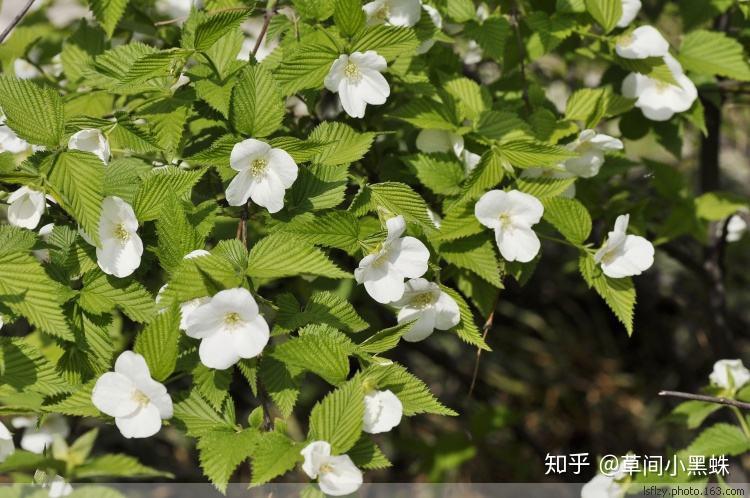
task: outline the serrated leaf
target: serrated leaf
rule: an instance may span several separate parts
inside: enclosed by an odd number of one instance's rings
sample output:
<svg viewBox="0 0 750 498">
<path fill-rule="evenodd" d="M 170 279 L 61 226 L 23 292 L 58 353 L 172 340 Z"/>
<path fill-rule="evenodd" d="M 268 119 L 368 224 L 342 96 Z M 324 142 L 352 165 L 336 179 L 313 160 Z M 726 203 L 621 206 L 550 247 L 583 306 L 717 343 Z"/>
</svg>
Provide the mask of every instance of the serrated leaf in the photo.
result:
<svg viewBox="0 0 750 498">
<path fill-rule="evenodd" d="M 153 296 L 140 284 L 136 281 L 119 279 L 103 273 L 98 269 L 88 273 L 84 276 L 82 288 L 79 297 L 79 302 L 83 308 L 92 313 L 111 312 L 116 307 L 120 308 L 128 317 L 137 322 L 148 322 L 155 312 L 155 306 Z"/>
<path fill-rule="evenodd" d="M 46 412 L 55 413 L 73 416 L 94 417 L 102 416 L 100 411 L 94 406 L 91 400 L 92 393 L 96 380 L 92 380 L 86 384 L 78 387 L 76 390 L 69 394 L 53 398 L 43 407 Z"/>
<path fill-rule="evenodd" d="M 475 322 L 473 314 L 468 304 L 460 294 L 455 290 L 445 286 L 441 286 L 442 291 L 448 294 L 458 305 L 460 313 L 460 321 L 458 325 L 451 330 L 455 332 L 460 339 L 468 344 L 475 346 L 486 351 L 491 351 L 491 349 L 487 344 Z"/>
<path fill-rule="evenodd" d="M 362 381 L 379 389 L 388 389 L 395 393 L 403 405 L 403 415 L 410 416 L 421 413 L 431 413 L 456 417 L 457 413 L 441 404 L 430 392 L 426 385 L 415 376 L 410 373 L 402 366 L 396 363 L 388 365 L 373 365 L 362 374 Z"/>
<path fill-rule="evenodd" d="M 268 432 L 262 434 L 258 439 L 256 449 L 252 459 L 252 476 L 251 483 L 254 485 L 262 484 L 270 481 L 276 477 L 284 474 L 295 467 L 298 461 L 302 459 L 300 452 L 301 446 L 286 435 L 276 432 Z"/>
<path fill-rule="evenodd" d="M 452 131 L 458 128 L 457 117 L 451 114 L 449 107 L 438 101 L 426 98 L 410 100 L 394 112 L 393 116 L 411 124 L 419 128 L 428 129 L 448 130 Z"/>
<path fill-rule="evenodd" d="M 310 133 L 309 140 L 323 144 L 320 151 L 311 158 L 313 163 L 325 165 L 338 165 L 351 163 L 359 160 L 369 151 L 376 134 L 371 132 L 359 133 L 346 124 L 338 122 L 323 122 Z"/>
<path fill-rule="evenodd" d="M 373 50 L 389 61 L 405 53 L 413 53 L 419 44 L 419 42 L 413 29 L 409 28 L 381 25 L 375 25 L 367 28 L 357 39 L 353 41 L 352 52 Z"/>
<path fill-rule="evenodd" d="M 499 145 L 497 150 L 500 156 L 510 164 L 516 167 L 522 168 L 531 167 L 540 167 L 554 165 L 577 155 L 566 148 L 560 146 L 527 140 L 512 140 Z"/>
<path fill-rule="evenodd" d="M 0 345 L 5 367 L 4 371 L 0 376 L 0 386 L 7 386 L 17 392 L 33 392 L 49 396 L 63 393 L 71 388 L 59 375 L 54 367 L 37 349 L 25 343 L 23 339 L 15 338 L 0 337 Z"/>
<path fill-rule="evenodd" d="M 614 28 L 622 16 L 622 0 L 585 0 L 586 9 L 596 21 L 604 30 L 606 34 Z"/>
<path fill-rule="evenodd" d="M 700 455 L 709 456 L 720 455 L 735 456 L 744 454 L 750 450 L 750 439 L 742 431 L 738 426 L 723 423 L 718 423 L 706 429 L 686 448 L 685 452 L 689 455 Z"/>
<path fill-rule="evenodd" d="M 170 274 L 177 269 L 186 255 L 192 251 L 203 247 L 203 240 L 192 226 L 182 205 L 171 192 L 167 192 L 162 205 L 161 214 L 156 223 L 156 227 L 158 239 L 158 247 L 157 254 L 162 267 Z"/>
<path fill-rule="evenodd" d="M 335 0 L 333 16 L 335 24 L 343 36 L 351 36 L 357 33 L 365 24 L 365 16 L 360 0 Z"/>
<path fill-rule="evenodd" d="M 371 211 L 384 210 L 392 216 L 402 215 L 406 221 L 418 223 L 428 230 L 434 230 L 434 226 L 428 215 L 427 205 L 423 198 L 408 185 L 398 182 L 381 183 L 365 185 L 349 209 L 359 216 Z"/>
<path fill-rule="evenodd" d="M 247 135 L 258 138 L 268 136 L 277 130 L 281 125 L 285 111 L 278 85 L 274 80 L 273 74 L 261 65 L 247 67 L 239 77 L 233 89 L 230 111 L 230 120 L 237 130 Z"/>
<path fill-rule="evenodd" d="M 267 391 L 269 395 L 284 417 L 288 417 L 292 412 L 300 392 L 299 385 L 297 378 L 300 372 L 291 370 L 287 365 L 271 357 L 264 356 L 260 363 L 260 367 L 258 373 L 259 379 Z"/>
<path fill-rule="evenodd" d="M 359 235 L 359 224 L 356 217 L 346 211 L 332 211 L 316 216 L 311 213 L 295 217 L 288 223 L 281 225 L 276 232 L 289 234 L 307 243 L 328 247 L 333 247 L 350 251 L 357 246 Z"/>
<path fill-rule="evenodd" d="M 156 219 L 161 212 L 162 203 L 168 192 L 172 192 L 177 198 L 183 198 L 188 196 L 192 188 L 205 172 L 205 168 L 185 170 L 170 166 L 158 168 L 153 168 L 144 178 L 134 197 L 133 208 L 139 221 L 143 222 Z"/>
<path fill-rule="evenodd" d="M 372 440 L 370 436 L 363 434 L 352 448 L 347 453 L 357 467 L 361 469 L 384 469 L 392 466 L 391 462 L 387 458 L 380 449 Z"/>
<path fill-rule="evenodd" d="M 357 345 L 357 351 L 372 354 L 379 354 L 392 349 L 396 347 L 402 336 L 410 330 L 414 323 L 414 322 L 401 323 L 391 327 L 386 328 L 376 332 Z"/>
<path fill-rule="evenodd" d="M 344 165 L 332 166 L 314 164 L 307 168 L 300 168 L 297 179 L 290 190 L 289 199 L 289 210 L 295 212 L 318 211 L 324 209 L 338 207 L 344 200 L 348 174 L 348 167 Z"/>
<path fill-rule="evenodd" d="M 171 473 L 162 471 L 143 465 L 134 457 L 122 454 L 109 454 L 95 457 L 76 467 L 76 477 L 83 479 L 100 478 L 104 477 L 113 478 L 137 478 L 172 477 Z"/>
<path fill-rule="evenodd" d="M 331 47 L 319 44 L 302 44 L 287 57 L 285 53 L 285 60 L 274 70 L 274 75 L 281 88 L 282 95 L 286 96 L 291 95 L 305 89 L 321 88 L 325 77 L 328 73 L 333 63 L 340 55 Z"/>
<path fill-rule="evenodd" d="M 460 185 L 463 181 L 465 177 L 464 167 L 457 159 L 455 155 L 445 153 L 441 154 L 417 154 L 412 156 L 408 156 L 402 159 L 403 162 L 415 170 L 417 177 L 423 185 L 430 189 L 436 194 L 449 196 L 458 194 L 461 189 Z"/>
<path fill-rule="evenodd" d="M 202 51 L 208 50 L 219 40 L 238 27 L 243 21 L 247 19 L 252 11 L 252 9 L 242 8 L 234 8 L 217 12 L 207 16 L 200 23 L 195 31 L 194 46 L 195 50 Z"/>
<path fill-rule="evenodd" d="M 462 188 L 459 203 L 463 204 L 467 202 L 478 198 L 486 192 L 500 183 L 505 175 L 505 167 L 501 155 L 491 149 L 482 155 L 479 162 L 466 180 Z"/>
<path fill-rule="evenodd" d="M 280 308 L 277 317 L 276 325 L 280 330 L 289 331 L 298 329 L 310 324 L 327 324 L 337 329 L 352 333 L 358 333 L 369 327 L 368 323 L 362 319 L 350 302 L 337 294 L 330 292 L 324 291 L 313 293 L 303 310 L 299 310 L 299 304 L 292 298 L 293 304 L 284 310 L 278 302 Z"/>
<path fill-rule="evenodd" d="M 583 244 L 590 234 L 592 225 L 590 214 L 583 204 L 575 199 L 571 199 L 560 197 L 551 197 L 543 200 L 544 210 L 544 219 L 555 227 L 566 239 L 574 244 Z"/>
<path fill-rule="evenodd" d="M 718 75 L 742 81 L 750 81 L 750 65 L 741 43 L 723 33 L 704 30 L 697 30 L 689 33 L 683 39 L 678 58 L 685 69 L 706 75 Z"/>
<path fill-rule="evenodd" d="M 629 335 L 632 335 L 633 329 L 633 316 L 636 299 L 636 292 L 631 278 L 626 278 L 614 279 L 604 275 L 600 268 L 596 264 L 593 257 L 589 254 L 583 254 L 579 261 L 579 267 L 582 275 L 589 287 L 593 287 L 600 296 L 604 299 L 607 304 L 627 330 Z"/>
<path fill-rule="evenodd" d="M 497 61 L 501 61 L 504 53 L 506 43 L 512 32 L 510 22 L 504 17 L 494 15 L 489 17 L 480 24 L 476 22 L 472 21 L 467 22 L 465 29 L 466 35 L 471 39 L 475 40 L 481 48 L 483 53 Z"/>
<path fill-rule="evenodd" d="M 88 0 L 89 5 L 96 18 L 106 32 L 107 36 L 111 38 L 113 33 L 123 14 L 130 0 Z"/>
<path fill-rule="evenodd" d="M 310 325 L 300 331 L 299 337 L 293 338 L 275 347 L 271 355 L 278 360 L 294 368 L 311 371 L 333 385 L 339 384 L 347 378 L 349 371 L 349 355 L 354 352 L 355 346 L 343 333 L 327 325 Z"/>
<path fill-rule="evenodd" d="M 179 331 L 180 316 L 176 306 L 172 306 L 160 313 L 137 334 L 134 351 L 142 355 L 147 362 L 152 378 L 158 381 L 164 381 L 172 374 L 176 366 L 179 350 L 180 329 Z"/>
<path fill-rule="evenodd" d="M 211 431 L 220 430 L 230 431 L 234 430 L 234 420 L 231 420 L 217 411 L 194 390 L 187 396 L 175 397 L 174 410 L 174 416 L 173 420 L 183 427 L 188 436 L 198 437 Z"/>
<path fill-rule="evenodd" d="M 497 288 L 502 288 L 501 271 L 501 264 L 498 260 L 494 246 L 495 242 L 490 235 L 484 233 L 444 243 L 440 246 L 439 253 L 444 260 L 458 267 L 472 271 Z"/>
<path fill-rule="evenodd" d="M 254 429 L 246 429 L 240 432 L 221 430 L 208 432 L 199 438 L 197 445 L 201 467 L 204 473 L 217 489 L 225 493 L 231 476 L 239 465 L 248 459 L 252 454 L 259 437 L 258 431 Z"/>
<path fill-rule="evenodd" d="M 251 248 L 247 274 L 254 278 L 276 278 L 304 274 L 324 276 L 330 278 L 351 278 L 350 274 L 342 270 L 335 264 L 320 250 L 311 245 L 302 244 L 299 240 L 285 234 L 276 234 L 264 238 Z"/>
<path fill-rule="evenodd" d="M 62 99 L 56 90 L 47 87 L 43 88 L 30 81 L 17 79 L 6 74 L 0 76 L 0 107 L 5 115 L 7 125 L 20 137 L 32 144 L 41 145 L 54 149 L 59 146 L 64 130 L 64 113 Z"/>
<path fill-rule="evenodd" d="M 364 412 L 364 395 L 361 381 L 356 377 L 342 385 L 319 402 L 313 407 L 310 418 L 309 440 L 322 440 L 330 442 L 333 454 L 342 454 L 347 452 L 357 441 L 361 435 Z"/>
</svg>

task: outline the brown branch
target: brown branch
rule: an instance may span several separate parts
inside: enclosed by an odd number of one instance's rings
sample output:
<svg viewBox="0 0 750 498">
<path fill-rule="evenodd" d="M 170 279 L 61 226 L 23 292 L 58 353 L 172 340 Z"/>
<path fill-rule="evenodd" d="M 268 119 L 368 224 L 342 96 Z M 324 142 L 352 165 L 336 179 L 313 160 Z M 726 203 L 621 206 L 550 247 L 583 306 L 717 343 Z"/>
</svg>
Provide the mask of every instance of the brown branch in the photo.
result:
<svg viewBox="0 0 750 498">
<path fill-rule="evenodd" d="M 0 35 L 0 43 L 2 43 L 10 33 L 21 21 L 31 7 L 35 0 L 29 0 L 19 13 L 15 16 L 11 22 Z"/>
<path fill-rule="evenodd" d="M 275 13 L 275 6 L 274 8 L 275 1 L 269 1 L 266 11 L 264 15 L 264 21 L 260 32 L 258 38 L 252 51 L 253 59 L 255 57 L 260 47 L 267 32 L 270 22 L 272 18 Z"/>
<path fill-rule="evenodd" d="M 665 390 L 658 392 L 659 396 L 670 397 L 713 403 L 740 408 L 746 410 L 750 410 L 750 403 L 746 403 L 731 399 L 722 397 L 717 397 L 674 391 Z"/>
<path fill-rule="evenodd" d="M 493 302 L 492 308 L 487 318 L 483 327 L 483 333 L 482 337 L 485 341 L 489 331 L 492 327 L 494 322 L 495 310 L 499 301 L 500 293 L 498 292 Z M 478 376 L 480 360 L 481 360 L 482 349 L 478 347 L 477 348 L 476 358 L 471 381 L 467 397 L 471 398 L 473 394 Z"/>
</svg>

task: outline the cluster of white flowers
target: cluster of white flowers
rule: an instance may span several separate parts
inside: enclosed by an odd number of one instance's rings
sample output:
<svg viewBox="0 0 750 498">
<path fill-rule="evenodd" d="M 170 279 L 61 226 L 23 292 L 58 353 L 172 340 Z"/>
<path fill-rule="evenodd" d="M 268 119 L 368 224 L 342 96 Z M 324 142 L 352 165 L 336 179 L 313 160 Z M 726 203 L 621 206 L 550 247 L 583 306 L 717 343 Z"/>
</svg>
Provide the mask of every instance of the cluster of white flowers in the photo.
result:
<svg viewBox="0 0 750 498">
<path fill-rule="evenodd" d="M 620 37 L 616 45 L 616 52 L 621 57 L 631 59 L 643 59 L 655 57 L 662 58 L 671 72 L 676 84 L 664 82 L 639 73 L 630 73 L 622 83 L 622 92 L 625 97 L 636 99 L 635 107 L 640 108 L 646 118 L 656 121 L 664 121 L 669 119 L 676 113 L 687 111 L 693 104 L 697 97 L 697 90 L 694 84 L 685 74 L 680 64 L 669 52 L 669 43 L 655 27 L 644 25 Z"/>
<path fill-rule="evenodd" d="M 750 370 L 748 370 L 740 359 L 724 359 L 716 362 L 709 377 L 710 382 L 714 385 L 729 390 L 738 390 L 750 381 Z"/>
<path fill-rule="evenodd" d="M 15 226 L 30 229 L 36 228 L 45 210 L 47 198 L 43 192 L 26 186 L 22 186 L 8 196 L 7 202 L 9 203 L 7 215 L 9 223 Z"/>
</svg>

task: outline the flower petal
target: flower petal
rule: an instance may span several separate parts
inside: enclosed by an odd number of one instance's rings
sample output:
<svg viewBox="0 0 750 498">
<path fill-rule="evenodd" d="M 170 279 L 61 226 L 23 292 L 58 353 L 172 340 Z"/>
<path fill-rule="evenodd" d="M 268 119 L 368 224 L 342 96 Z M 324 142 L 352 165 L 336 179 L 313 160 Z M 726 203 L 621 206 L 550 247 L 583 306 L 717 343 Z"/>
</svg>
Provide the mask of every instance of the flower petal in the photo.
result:
<svg viewBox="0 0 750 498">
<path fill-rule="evenodd" d="M 267 344 L 270 336 L 268 324 L 262 316 L 258 315 L 251 321 L 245 324 L 245 326 L 232 332 L 234 349 L 241 358 L 249 359 L 260 355 Z"/>
<path fill-rule="evenodd" d="M 220 370 L 224 370 L 236 364 L 241 358 L 234 347 L 234 339 L 232 333 L 224 330 L 221 330 L 216 333 L 201 340 L 199 348 L 199 356 L 201 361 L 206 367 Z"/>
<path fill-rule="evenodd" d="M 251 174 L 249 170 L 243 170 L 238 173 L 230 182 L 225 192 L 226 199 L 229 205 L 234 206 L 243 206 L 251 196 L 251 190 L 255 183 L 255 179 Z"/>
<path fill-rule="evenodd" d="M 242 141 L 234 145 L 230 155 L 230 166 L 237 171 L 242 171 L 248 169 L 254 159 L 264 159 L 271 149 L 271 146 L 262 141 L 250 138 Z"/>
<path fill-rule="evenodd" d="M 328 464 L 331 466 L 332 470 L 320 474 L 318 479 L 320 488 L 324 493 L 334 496 L 340 496 L 349 494 L 354 492 L 362 486 L 363 478 L 362 473 L 354 464 L 348 455 L 329 457 Z"/>
<path fill-rule="evenodd" d="M 452 297 L 446 293 L 441 291 L 440 296 L 434 306 L 437 312 L 436 323 L 435 328 L 442 330 L 447 330 L 459 324 L 460 320 L 460 310 L 458 305 Z"/>
<path fill-rule="evenodd" d="M 144 438 L 152 436 L 159 432 L 162 425 L 160 414 L 156 406 L 152 403 L 147 403 L 130 416 L 122 417 L 116 417 L 115 422 L 122 435 L 126 438 Z"/>
<path fill-rule="evenodd" d="M 517 226 L 510 230 L 499 229 L 495 232 L 497 244 L 503 258 L 507 261 L 518 261 L 524 263 L 532 261 L 539 251 L 540 247 L 540 242 L 534 231 L 530 228 L 522 226 Z"/>
<path fill-rule="evenodd" d="M 135 388 L 134 382 L 123 374 L 113 372 L 109 372 L 102 375 L 97 381 L 92 392 L 92 402 L 96 408 L 106 414 L 114 417 L 130 415 L 138 409 L 138 404 L 133 397 L 133 392 Z"/>
</svg>

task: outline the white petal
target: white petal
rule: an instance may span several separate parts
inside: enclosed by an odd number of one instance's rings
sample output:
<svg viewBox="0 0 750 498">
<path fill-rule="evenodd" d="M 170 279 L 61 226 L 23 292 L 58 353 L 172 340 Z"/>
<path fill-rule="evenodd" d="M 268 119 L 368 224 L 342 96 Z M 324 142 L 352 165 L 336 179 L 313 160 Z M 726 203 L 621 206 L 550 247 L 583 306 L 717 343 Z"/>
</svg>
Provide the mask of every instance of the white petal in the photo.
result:
<svg viewBox="0 0 750 498">
<path fill-rule="evenodd" d="M 206 297 L 201 297 L 180 304 L 180 315 L 181 315 L 179 328 L 182 330 L 186 330 L 189 317 L 196 310 L 202 305 L 210 301 L 210 298 Z M 202 338 L 200 336 L 196 338 Z"/>
<path fill-rule="evenodd" d="M 353 52 L 349 57 L 359 68 L 371 69 L 380 72 L 386 71 L 387 66 L 387 62 L 385 58 L 379 55 L 376 51 L 370 50 L 363 53 L 361 52 Z"/>
<path fill-rule="evenodd" d="M 395 26 L 412 27 L 419 21 L 421 14 L 421 4 L 420 0 L 389 0 L 390 7 L 389 11 L 388 22 Z"/>
<path fill-rule="evenodd" d="M 97 262 L 100 268 L 103 272 L 114 276 L 118 278 L 123 278 L 132 274 L 140 265 L 143 248 L 142 241 L 138 235 L 132 234 L 129 240 L 124 245 L 117 240 L 111 239 L 102 239 L 102 248 L 96 247 Z"/>
<path fill-rule="evenodd" d="M 282 149 L 271 149 L 268 155 L 269 164 L 269 168 L 277 177 L 285 188 L 290 188 L 298 176 L 298 166 L 290 155 Z"/>
<path fill-rule="evenodd" d="M 506 192 L 499 190 L 491 190 L 482 195 L 475 205 L 475 216 L 481 224 L 493 229 L 500 227 L 500 215 L 509 208 L 511 204 Z"/>
<path fill-rule="evenodd" d="M 258 315 L 244 327 L 232 332 L 234 349 L 241 358 L 253 358 L 261 354 L 268 342 L 270 337 L 268 324 L 262 316 Z"/>
<path fill-rule="evenodd" d="M 518 261 L 524 263 L 531 261 L 538 254 L 540 247 L 540 242 L 534 231 L 530 228 L 522 227 L 514 227 L 510 230 L 506 230 L 500 229 L 496 230 L 496 241 L 502 257 L 507 261 Z"/>
<path fill-rule="evenodd" d="M 133 396 L 135 385 L 133 381 L 124 375 L 113 372 L 109 372 L 104 374 L 98 379 L 92 392 L 92 402 L 96 408 L 106 414 L 114 417 L 130 415 L 136 411 L 139 405 Z"/>
<path fill-rule="evenodd" d="M 434 293 L 438 297 L 440 292 L 438 285 L 423 278 L 412 278 L 405 283 L 405 289 L 403 297 L 399 300 L 391 304 L 395 307 L 400 308 L 409 305 L 413 298 L 426 292 Z"/>
<path fill-rule="evenodd" d="M 50 484 L 48 494 L 48 498 L 62 498 L 71 494 L 72 494 L 73 490 L 72 486 L 68 483 L 60 476 L 56 476 Z"/>
<path fill-rule="evenodd" d="M 15 449 L 11 434 L 2 422 L 0 422 L 0 463 L 6 460 L 8 456 L 9 456 L 15 452 Z"/>
<path fill-rule="evenodd" d="M 219 313 L 226 313 L 235 312 L 239 313 L 244 320 L 250 320 L 254 318 L 258 315 L 258 306 L 252 294 L 245 288 L 237 287 L 223 290 L 214 295 L 211 299 L 212 304 Z"/>
<path fill-rule="evenodd" d="M 238 351 L 235 348 L 233 333 L 221 329 L 220 331 L 212 335 L 201 340 L 199 348 L 199 356 L 201 361 L 206 367 L 220 370 L 224 370 L 236 364 L 241 358 Z"/>
<path fill-rule="evenodd" d="M 122 435 L 126 438 L 146 438 L 154 435 L 160 431 L 162 423 L 159 411 L 154 404 L 149 403 L 139 409 L 132 415 L 124 417 L 116 417 L 115 422 Z"/>
<path fill-rule="evenodd" d="M 361 71 L 362 78 L 359 84 L 361 94 L 364 101 L 372 105 L 381 105 L 385 103 L 390 93 L 390 88 L 388 82 L 382 74 L 374 70 L 362 68 Z"/>
<path fill-rule="evenodd" d="M 434 306 L 437 312 L 436 323 L 435 328 L 442 330 L 447 330 L 457 325 L 460 321 L 460 312 L 459 307 L 455 300 L 449 295 L 446 293 L 441 291 L 440 296 Z"/>
<path fill-rule="evenodd" d="M 400 215 L 393 217 L 386 220 L 387 235 L 386 242 L 387 243 L 394 241 L 401 237 L 404 232 L 406 228 L 406 223 L 404 218 Z"/>
<path fill-rule="evenodd" d="M 627 235 L 621 254 L 617 256 L 611 261 L 604 260 L 601 264 L 603 272 L 608 276 L 612 278 L 619 278 L 638 275 L 652 266 L 654 259 L 654 247 L 648 240 L 642 237 L 634 235 Z"/>
<path fill-rule="evenodd" d="M 230 206 L 241 206 L 245 204 L 250 197 L 252 187 L 255 181 L 249 170 L 239 171 L 230 182 L 226 189 L 225 196 L 227 201 Z"/>
<path fill-rule="evenodd" d="M 397 240 L 392 243 L 389 253 L 389 257 L 392 264 L 404 277 L 411 278 L 421 277 L 427 271 L 430 254 L 428 249 L 420 240 L 413 237 L 408 236 Z"/>
<path fill-rule="evenodd" d="M 254 159 L 264 159 L 271 149 L 270 145 L 262 141 L 250 138 L 242 141 L 234 145 L 230 155 L 230 166 L 237 171 L 242 171 L 248 169 Z"/>
<path fill-rule="evenodd" d="M 457 157 L 461 157 L 464 147 L 464 140 L 462 136 L 456 134 L 446 130 L 438 130 L 426 129 L 420 131 L 416 139 L 416 145 L 419 150 L 426 153 L 440 153 L 453 151 Z"/>
<path fill-rule="evenodd" d="M 366 102 L 359 86 L 351 83 L 346 79 L 343 79 L 339 84 L 338 89 L 339 97 L 343 108 L 348 115 L 355 118 L 360 118 L 364 117 L 366 106 Z"/>
<path fill-rule="evenodd" d="M 736 391 L 750 381 L 750 371 L 745 367 L 740 359 L 724 359 L 717 361 L 714 365 L 713 370 L 709 377 L 711 383 L 725 389 L 729 389 L 733 387 Z M 730 374 L 732 382 L 730 384 Z"/>
<path fill-rule="evenodd" d="M 533 225 L 539 222 L 543 214 L 544 208 L 541 202 L 535 197 L 529 194 L 516 190 L 512 190 L 506 193 L 511 206 L 509 212 L 514 224 L 520 223 L 527 226 Z"/>
<path fill-rule="evenodd" d="M 149 398 L 151 404 L 156 407 L 161 419 L 170 419 L 173 415 L 173 402 L 165 386 L 162 384 L 150 378 L 148 382 L 142 383 L 137 387 Z"/>
<path fill-rule="evenodd" d="M 388 261 L 377 267 L 370 267 L 363 270 L 363 279 L 365 288 L 369 295 L 379 303 L 388 303 L 400 299 L 404 292 L 404 275 L 394 268 Z"/>
<path fill-rule="evenodd" d="M 626 27 L 634 20 L 641 8 L 641 0 L 622 0 L 622 15 L 620 19 L 617 24 L 617 27 Z"/>
<path fill-rule="evenodd" d="M 396 395 L 388 389 L 383 391 L 373 391 L 364 395 L 364 408 L 363 431 L 372 434 L 383 433 L 389 431 L 400 423 L 403 412 L 403 408 L 402 404 Z"/>
<path fill-rule="evenodd" d="M 142 355 L 129 351 L 125 351 L 120 354 L 115 363 L 114 371 L 127 377 L 133 381 L 137 385 L 151 379 L 150 372 L 144 357 Z"/>
<path fill-rule="evenodd" d="M 615 48 L 618 55 L 624 58 L 633 59 L 644 59 L 650 57 L 663 57 L 669 53 L 669 44 L 657 29 L 651 26 L 645 25 L 637 28 L 630 34 L 618 41 Z"/>
<path fill-rule="evenodd" d="M 266 208 L 271 213 L 275 213 L 279 211 L 283 208 L 285 189 L 282 183 L 277 176 L 270 172 L 256 182 L 250 190 L 250 197 L 254 203 Z"/>
<path fill-rule="evenodd" d="M 96 155 L 104 164 L 108 163 L 110 156 L 110 150 L 109 143 L 99 129 L 85 129 L 77 132 L 70 137 L 68 144 L 68 148 L 92 153 Z"/>
<path fill-rule="evenodd" d="M 42 192 L 33 190 L 26 187 L 21 187 L 10 195 L 8 198 L 10 205 L 7 212 L 8 220 L 12 225 L 33 230 L 38 224 L 44 211 L 45 205 L 45 197 Z"/>
<path fill-rule="evenodd" d="M 331 471 L 321 473 L 318 480 L 320 488 L 324 493 L 334 496 L 340 496 L 352 493 L 359 489 L 362 484 L 363 480 L 362 472 L 356 467 L 348 455 L 333 456 L 328 460 L 328 464 L 332 467 Z"/>
<path fill-rule="evenodd" d="M 320 467 L 330 457 L 331 447 L 329 443 L 324 441 L 313 441 L 300 451 L 300 453 L 304 459 L 302 466 L 303 471 L 312 479 L 317 478 Z"/>
<path fill-rule="evenodd" d="M 432 305 L 424 309 L 421 309 L 409 307 L 405 307 L 401 309 L 398 315 L 398 322 L 401 323 L 416 319 L 409 330 L 402 336 L 403 340 L 410 342 L 418 342 L 427 338 L 434 332 L 437 318 L 437 311 Z"/>
<path fill-rule="evenodd" d="M 332 92 L 338 92 L 341 83 L 345 78 L 344 69 L 348 63 L 349 55 L 342 54 L 334 61 L 327 75 L 324 80 L 324 84 L 327 89 Z"/>
</svg>

